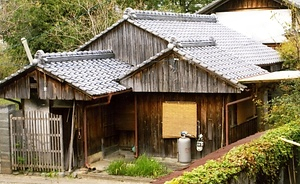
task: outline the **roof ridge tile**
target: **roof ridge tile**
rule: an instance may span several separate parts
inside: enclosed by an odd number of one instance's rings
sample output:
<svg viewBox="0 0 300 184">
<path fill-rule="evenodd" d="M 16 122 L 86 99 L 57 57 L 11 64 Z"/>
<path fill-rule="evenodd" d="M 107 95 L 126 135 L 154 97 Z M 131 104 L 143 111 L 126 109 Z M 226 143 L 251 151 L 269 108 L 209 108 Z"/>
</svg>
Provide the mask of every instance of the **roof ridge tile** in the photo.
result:
<svg viewBox="0 0 300 184">
<path fill-rule="evenodd" d="M 72 60 L 73 61 L 84 60 L 97 59 L 114 58 L 114 54 L 112 50 L 101 50 L 83 51 L 63 52 L 48 53 L 44 53 L 44 51 L 40 50 L 38 50 L 35 55 L 34 63 L 43 62 L 60 62 Z"/>
<path fill-rule="evenodd" d="M 213 23 L 217 22 L 217 19 L 215 15 L 202 15 L 198 14 L 180 13 L 168 12 L 152 11 L 146 10 L 148 11 L 142 10 L 134 10 L 131 8 L 127 8 L 124 12 L 123 18 L 128 19 L 137 19 L 156 20 L 175 21 L 180 21 L 199 22 L 213 22 Z"/>
</svg>

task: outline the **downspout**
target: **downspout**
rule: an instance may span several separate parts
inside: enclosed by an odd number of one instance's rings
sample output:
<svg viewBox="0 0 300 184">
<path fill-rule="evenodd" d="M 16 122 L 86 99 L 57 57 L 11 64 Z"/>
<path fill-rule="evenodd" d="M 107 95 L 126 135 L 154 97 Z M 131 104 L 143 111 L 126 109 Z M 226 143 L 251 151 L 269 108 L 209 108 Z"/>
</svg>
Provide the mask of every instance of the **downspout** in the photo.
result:
<svg viewBox="0 0 300 184">
<path fill-rule="evenodd" d="M 107 102 L 100 103 L 91 105 L 88 105 L 84 107 L 84 127 L 83 125 L 84 133 L 84 152 L 85 166 L 89 168 L 88 157 L 88 151 L 87 134 L 87 109 L 90 108 L 100 106 L 106 105 L 110 104 L 112 96 L 112 94 L 108 94 L 107 97 Z"/>
<path fill-rule="evenodd" d="M 225 117 L 226 115 L 225 119 L 226 133 L 226 146 L 229 145 L 229 124 L 228 120 L 229 122 L 228 117 L 229 119 L 228 114 L 228 109 L 230 105 L 239 104 L 237 103 L 243 102 L 249 100 L 250 100 L 254 97 L 251 96 L 249 97 L 243 98 L 238 100 L 227 103 L 225 109 Z"/>
<path fill-rule="evenodd" d="M 135 93 L 134 99 L 135 103 L 134 101 L 135 105 L 134 103 L 135 113 L 135 157 L 137 158 L 139 154 L 138 151 L 139 150 L 138 145 L 138 130 L 137 115 L 137 98 Z"/>
<path fill-rule="evenodd" d="M 222 120 L 221 124 L 222 122 L 221 127 L 221 131 L 222 129 L 221 136 L 221 143 L 220 147 L 222 148 L 224 145 L 224 118 L 225 120 L 224 115 L 224 111 L 225 101 L 225 97 L 223 97 L 222 108 L 222 118 L 221 122 Z"/>
</svg>

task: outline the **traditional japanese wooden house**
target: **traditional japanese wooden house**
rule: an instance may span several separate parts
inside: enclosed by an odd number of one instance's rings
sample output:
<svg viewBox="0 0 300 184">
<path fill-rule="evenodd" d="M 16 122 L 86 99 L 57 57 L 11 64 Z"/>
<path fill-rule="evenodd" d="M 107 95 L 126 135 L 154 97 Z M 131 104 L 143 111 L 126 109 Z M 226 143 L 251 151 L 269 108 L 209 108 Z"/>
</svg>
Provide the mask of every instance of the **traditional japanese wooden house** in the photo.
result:
<svg viewBox="0 0 300 184">
<path fill-rule="evenodd" d="M 171 157 L 177 157 L 177 140 L 182 130 L 188 130 L 188 124 L 192 127 L 189 132 L 196 137 L 200 134 L 204 134 L 205 146 L 203 152 L 197 152 L 194 141 L 192 151 L 193 158 L 200 157 L 242 137 L 257 131 L 257 123 L 255 107 L 250 97 L 256 92 L 237 81 L 242 78 L 269 73 L 265 68 L 275 71 L 279 69 L 281 62 L 277 52 L 266 46 L 250 39 L 237 32 L 230 29 L 219 23 L 214 15 L 181 14 L 151 11 L 137 11 L 129 8 L 125 12 L 122 19 L 80 47 L 78 50 L 90 50 L 113 49 L 116 57 L 133 65 L 133 70 L 119 79 L 120 83 L 132 89 L 132 104 L 126 102 L 125 106 L 129 105 L 129 112 L 136 112 L 130 116 L 135 120 L 135 138 L 131 137 L 132 143 L 135 139 L 135 144 L 139 153 L 147 153 L 154 156 Z M 122 121 L 118 122 L 126 127 L 129 123 L 127 113 L 120 115 Z M 131 140 L 129 131 L 127 137 L 120 142 Z"/>
<path fill-rule="evenodd" d="M 199 158 L 225 145 L 256 132 L 258 126 L 256 109 L 252 100 L 257 91 L 251 86 L 246 86 L 238 81 L 241 79 L 270 73 L 261 67 L 267 65 L 271 67 L 281 62 L 278 53 L 265 45 L 256 42 L 218 23 L 216 17 L 211 15 L 184 14 L 150 11 L 142 11 L 127 9 L 122 19 L 112 26 L 89 41 L 73 52 L 67 53 L 46 53 L 37 52 L 35 62 L 17 73 L 0 82 L 0 95 L 4 98 L 22 98 L 22 107 L 26 110 L 26 101 L 32 101 L 34 98 L 47 101 L 49 112 L 62 115 L 64 130 L 64 137 L 65 153 L 69 153 L 70 148 L 74 147 L 76 166 L 82 166 L 102 157 L 113 150 L 123 148 L 134 149 L 136 156 L 143 153 L 153 156 L 164 157 L 177 157 L 177 140 L 181 135 L 181 131 L 187 131 L 192 138 L 191 154 L 193 158 Z M 201 152 L 197 151 L 196 144 L 200 134 L 203 135 L 204 146 Z"/>
</svg>

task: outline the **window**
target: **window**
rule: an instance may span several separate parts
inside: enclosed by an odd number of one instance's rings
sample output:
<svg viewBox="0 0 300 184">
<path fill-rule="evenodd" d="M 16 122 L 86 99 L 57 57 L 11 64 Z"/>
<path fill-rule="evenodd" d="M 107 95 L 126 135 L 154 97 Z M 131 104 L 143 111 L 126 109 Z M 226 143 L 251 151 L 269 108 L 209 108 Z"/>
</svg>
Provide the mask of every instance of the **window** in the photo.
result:
<svg viewBox="0 0 300 184">
<path fill-rule="evenodd" d="M 194 102 L 179 102 L 181 101 L 176 102 L 172 101 L 173 102 L 164 102 L 163 105 L 163 118 L 162 134 L 163 138 L 177 138 L 181 136 L 181 131 L 186 131 L 190 134 L 194 136 L 197 136 L 197 104 Z"/>
</svg>

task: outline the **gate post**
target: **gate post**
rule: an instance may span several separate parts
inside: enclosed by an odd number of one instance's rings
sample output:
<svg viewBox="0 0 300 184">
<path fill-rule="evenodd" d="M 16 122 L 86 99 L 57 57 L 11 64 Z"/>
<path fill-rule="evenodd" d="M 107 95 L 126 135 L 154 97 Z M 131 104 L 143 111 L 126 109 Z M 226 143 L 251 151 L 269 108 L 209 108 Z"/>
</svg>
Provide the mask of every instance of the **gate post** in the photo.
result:
<svg viewBox="0 0 300 184">
<path fill-rule="evenodd" d="M 10 130 L 10 115 L 15 109 L 15 105 L 11 104 L 13 105 L 0 106 L 0 173 L 3 174 L 11 174 L 12 172 L 11 161 L 11 157 Z"/>
</svg>

